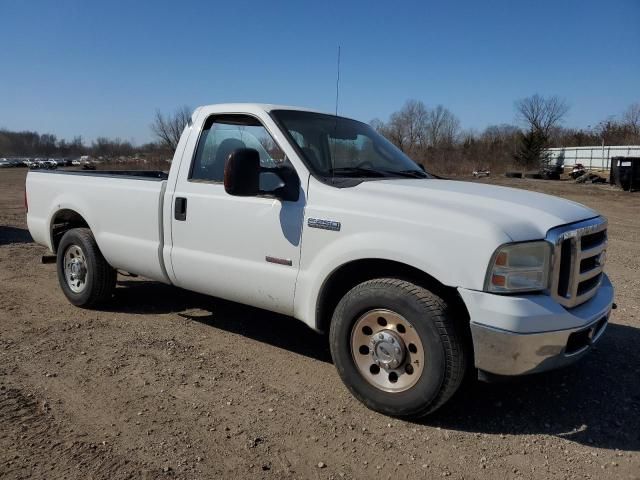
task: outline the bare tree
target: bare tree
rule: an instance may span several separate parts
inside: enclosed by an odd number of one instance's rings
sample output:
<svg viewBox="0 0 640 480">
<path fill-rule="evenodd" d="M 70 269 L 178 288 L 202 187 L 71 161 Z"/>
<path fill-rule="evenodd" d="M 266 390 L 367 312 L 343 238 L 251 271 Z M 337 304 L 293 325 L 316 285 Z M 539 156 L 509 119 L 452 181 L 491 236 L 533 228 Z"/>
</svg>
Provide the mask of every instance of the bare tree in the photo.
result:
<svg viewBox="0 0 640 480">
<path fill-rule="evenodd" d="M 191 108 L 184 106 L 176 110 L 174 114 L 165 116 L 157 109 L 154 120 L 150 127 L 155 136 L 159 139 L 160 143 L 173 152 L 176 148 L 181 135 L 191 116 Z"/>
<path fill-rule="evenodd" d="M 561 123 L 568 112 L 569 107 L 565 101 L 556 96 L 546 98 L 536 94 L 535 95 L 516 101 L 515 106 L 518 118 L 521 122 L 525 123 L 529 130 L 538 134 L 548 137 L 552 129 Z"/>
<path fill-rule="evenodd" d="M 404 135 L 401 127 L 397 122 L 393 124 L 390 122 L 385 123 L 385 122 L 377 118 L 375 118 L 369 122 L 371 127 L 390 141 L 401 150 L 404 151 Z"/>
<path fill-rule="evenodd" d="M 416 100 L 407 100 L 401 109 L 391 115 L 387 130 L 393 143 L 406 153 L 415 153 L 423 142 L 428 115 L 428 111 L 423 102 Z"/>
<path fill-rule="evenodd" d="M 480 137 L 483 141 L 490 145 L 497 145 L 509 143 L 513 145 L 517 142 L 517 137 L 520 132 L 519 128 L 515 126 L 507 124 L 501 124 L 499 125 L 490 125 L 483 131 Z"/>
<path fill-rule="evenodd" d="M 628 126 L 634 135 L 640 135 L 640 102 L 638 103 L 634 103 L 627 109 L 623 115 L 623 123 Z"/>
<path fill-rule="evenodd" d="M 383 135 L 385 135 L 386 131 L 386 127 L 387 127 L 384 121 L 383 121 L 378 118 L 373 118 L 369 123 L 370 126 L 379 133 Z"/>
<path fill-rule="evenodd" d="M 40 137 L 40 148 L 43 153 L 47 156 L 51 155 L 55 152 L 56 148 L 57 140 L 56 136 L 52 134 L 41 134 Z"/>
<path fill-rule="evenodd" d="M 383 125 L 382 129 L 379 131 L 382 133 L 396 146 L 402 151 L 406 153 L 407 149 L 404 127 L 401 120 L 396 113 L 392 114 L 388 123 Z"/>
<path fill-rule="evenodd" d="M 130 141 L 124 141 L 117 137 L 113 139 L 106 137 L 97 137 L 92 143 L 91 148 L 94 154 L 100 157 L 104 157 L 111 158 L 121 156 L 132 155 L 134 148 Z"/>
<path fill-rule="evenodd" d="M 565 101 L 556 96 L 546 98 L 537 94 L 517 101 L 515 105 L 517 116 L 520 122 L 526 125 L 526 131 L 521 134 L 520 148 L 514 155 L 515 160 L 522 165 L 531 166 L 538 164 L 541 169 L 548 168 L 549 159 L 548 150 L 552 133 L 557 130 L 569 109 Z"/>
<path fill-rule="evenodd" d="M 427 118 L 425 124 L 425 134 L 423 144 L 427 146 L 434 147 L 442 145 L 451 145 L 455 142 L 460 130 L 460 123 L 456 116 L 450 111 L 441 105 L 439 105 L 428 112 Z"/>
</svg>

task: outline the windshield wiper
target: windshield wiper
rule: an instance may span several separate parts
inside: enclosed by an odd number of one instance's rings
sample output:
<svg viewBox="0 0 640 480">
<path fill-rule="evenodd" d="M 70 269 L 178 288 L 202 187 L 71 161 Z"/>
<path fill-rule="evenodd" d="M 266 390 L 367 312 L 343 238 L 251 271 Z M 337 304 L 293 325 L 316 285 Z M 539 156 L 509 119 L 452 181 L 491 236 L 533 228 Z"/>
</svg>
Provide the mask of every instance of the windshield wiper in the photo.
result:
<svg viewBox="0 0 640 480">
<path fill-rule="evenodd" d="M 420 179 L 428 178 L 428 176 L 424 171 L 420 170 L 401 170 L 399 171 L 385 170 L 386 173 L 389 174 L 404 176 L 410 178 L 422 178 Z"/>
<path fill-rule="evenodd" d="M 336 168 L 330 169 L 329 173 L 333 175 L 359 176 L 360 177 L 388 177 L 390 173 L 383 170 L 379 170 L 362 167 L 340 167 Z"/>
<path fill-rule="evenodd" d="M 338 168 L 330 169 L 330 173 L 334 175 L 341 176 L 380 177 L 394 177 L 418 178 L 423 179 L 429 177 L 426 173 L 420 170 L 389 170 L 377 169 L 362 167 L 340 167 Z"/>
</svg>

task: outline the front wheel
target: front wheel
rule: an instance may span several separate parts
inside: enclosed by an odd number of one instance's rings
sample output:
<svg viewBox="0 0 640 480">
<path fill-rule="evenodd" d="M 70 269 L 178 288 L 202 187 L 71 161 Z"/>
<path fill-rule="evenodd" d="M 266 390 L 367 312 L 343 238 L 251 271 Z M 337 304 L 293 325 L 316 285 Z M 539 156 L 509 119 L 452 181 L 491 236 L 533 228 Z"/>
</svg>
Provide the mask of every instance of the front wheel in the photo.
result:
<svg viewBox="0 0 640 480">
<path fill-rule="evenodd" d="M 76 228 L 68 231 L 63 235 L 57 250 L 57 271 L 59 283 L 64 294 L 72 304 L 81 307 L 88 308 L 107 301 L 111 296 L 116 284 L 117 272 L 107 262 L 102 255 L 96 243 L 92 232 L 87 228 Z"/>
<path fill-rule="evenodd" d="M 384 414 L 402 417 L 418 417 L 433 412 L 447 401 L 461 385 L 466 370 L 468 353 L 463 340 L 463 335 L 449 307 L 444 300 L 424 288 L 403 280 L 380 278 L 361 283 L 348 292 L 339 303 L 333 315 L 330 331 L 330 344 L 333 360 L 343 381 L 353 394 L 368 407 Z"/>
</svg>

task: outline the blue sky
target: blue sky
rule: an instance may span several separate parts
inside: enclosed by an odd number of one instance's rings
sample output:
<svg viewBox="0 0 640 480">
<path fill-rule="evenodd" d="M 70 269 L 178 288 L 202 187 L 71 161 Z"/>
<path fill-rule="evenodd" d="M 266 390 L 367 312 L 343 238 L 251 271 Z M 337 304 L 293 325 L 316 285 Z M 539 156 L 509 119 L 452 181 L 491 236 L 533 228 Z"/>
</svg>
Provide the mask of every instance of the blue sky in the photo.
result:
<svg viewBox="0 0 640 480">
<path fill-rule="evenodd" d="M 565 125 L 583 127 L 620 113 L 631 103 L 640 101 L 640 0 L 436 1 L 255 1 L 89 1 L 71 0 L 39 1 L 0 0 L 0 33 L 3 39 L 0 57 L 0 127 L 53 133 L 66 139 L 79 134 L 89 141 L 102 134 L 142 143 L 151 139 L 149 124 L 156 109 L 169 112 L 180 106 L 236 101 L 255 101 L 299 105 L 331 112 L 334 108 L 337 44 L 342 46 L 340 113 L 366 121 L 376 117 L 384 119 L 411 97 L 430 105 L 443 104 L 459 117 L 464 128 L 482 129 L 487 125 L 514 121 L 514 100 L 536 93 L 563 96 L 572 106 Z"/>
</svg>

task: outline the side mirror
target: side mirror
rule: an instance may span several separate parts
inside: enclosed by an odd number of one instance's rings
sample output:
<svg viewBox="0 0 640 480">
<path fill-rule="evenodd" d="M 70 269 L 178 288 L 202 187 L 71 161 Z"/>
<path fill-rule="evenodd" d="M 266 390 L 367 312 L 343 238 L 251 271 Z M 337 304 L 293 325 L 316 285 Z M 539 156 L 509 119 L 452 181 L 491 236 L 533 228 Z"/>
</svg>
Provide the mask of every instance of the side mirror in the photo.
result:
<svg viewBox="0 0 640 480">
<path fill-rule="evenodd" d="M 277 178 L 277 185 L 273 192 L 277 198 L 286 201 L 296 201 L 299 199 L 300 187 L 300 180 L 294 168 L 290 165 L 283 165 L 272 169 L 263 169 L 263 175 L 274 174 Z"/>
<path fill-rule="evenodd" d="M 248 148 L 241 148 L 233 151 L 225 161 L 224 176 L 224 184 L 225 190 L 228 194 L 236 196 L 257 196 L 260 192 L 260 159 L 258 150 Z"/>
</svg>

